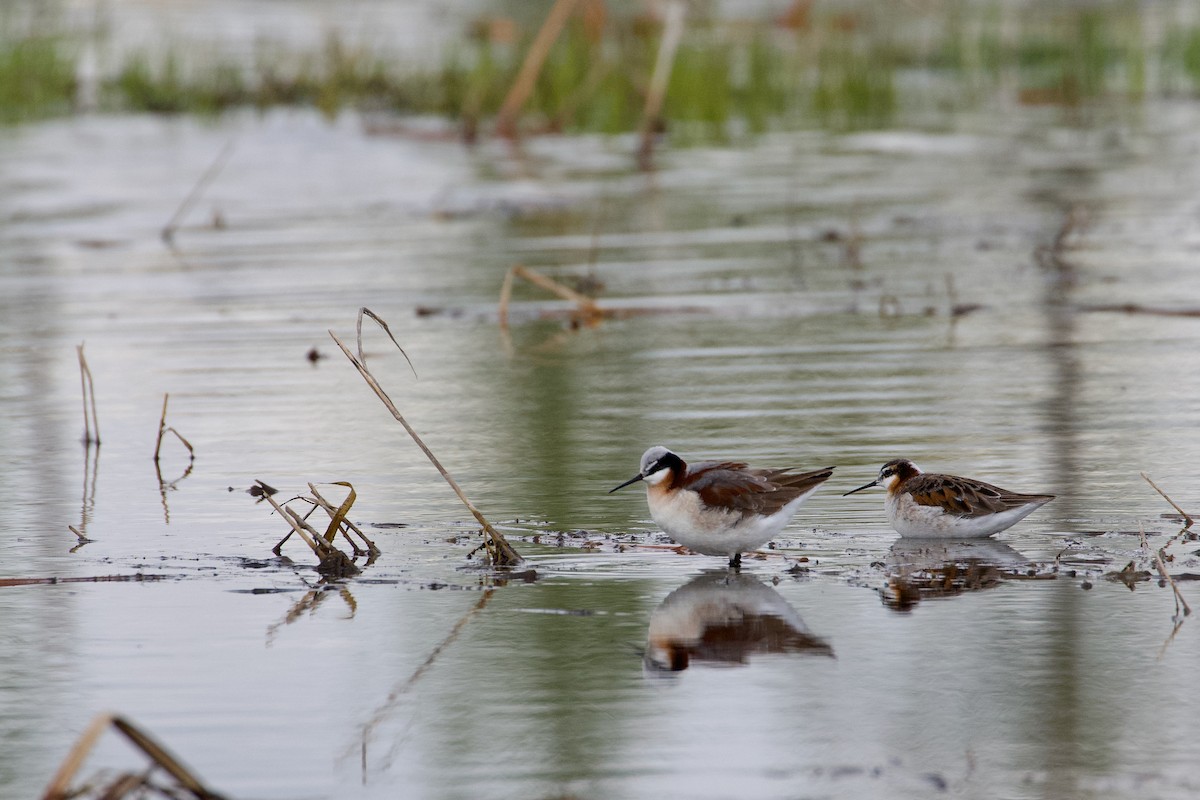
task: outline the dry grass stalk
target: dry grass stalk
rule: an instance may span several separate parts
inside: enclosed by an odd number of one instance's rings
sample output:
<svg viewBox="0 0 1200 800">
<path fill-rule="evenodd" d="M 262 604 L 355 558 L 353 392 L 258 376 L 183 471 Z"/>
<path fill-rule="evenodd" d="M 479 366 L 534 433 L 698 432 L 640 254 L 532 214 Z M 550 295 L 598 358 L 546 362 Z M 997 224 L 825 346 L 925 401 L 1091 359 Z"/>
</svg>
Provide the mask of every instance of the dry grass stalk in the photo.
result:
<svg viewBox="0 0 1200 800">
<path fill-rule="evenodd" d="M 271 495 L 264 492 L 262 496 L 291 527 L 296 534 L 304 541 L 319 559 L 318 571 L 325 575 L 333 577 L 344 577 L 358 574 L 360 570 L 351 559 L 325 539 L 323 535 L 310 526 L 300 515 L 275 501 Z M 288 537 L 285 537 L 273 551 L 278 555 L 281 547 Z"/>
<path fill-rule="evenodd" d="M 497 115 L 496 130 L 499 135 L 510 138 L 515 138 L 517 131 L 516 121 L 520 111 L 530 96 L 549 51 L 560 34 L 576 4 L 576 0 L 556 0 L 534 40 L 531 44 L 521 68 Z"/>
<path fill-rule="evenodd" d="M 88 445 L 101 443 L 97 412 L 93 377 L 84 354 L 84 345 L 80 344 L 76 348 L 81 374 L 81 381 L 83 400 L 83 409 L 85 425 L 85 433 L 84 442 Z M 94 428 L 94 437 L 92 432 Z"/>
<path fill-rule="evenodd" d="M 1176 605 L 1176 615 L 1178 615 L 1181 607 L 1182 608 L 1184 617 L 1190 615 L 1191 611 L 1190 607 L 1182 595 L 1174 579 L 1168 571 L 1165 565 L 1164 556 L 1165 546 L 1155 551 L 1155 561 L 1157 569 L 1160 575 L 1170 586 L 1174 594 Z"/>
<path fill-rule="evenodd" d="M 610 312 L 598 306 L 592 298 L 574 290 L 558 281 L 535 270 L 521 265 L 514 265 L 506 274 L 501 291 L 498 310 L 499 323 L 502 330 L 508 330 L 508 311 L 514 278 L 519 277 L 569 302 L 575 304 L 576 308 L 572 315 L 572 321 L 583 325 L 594 325 L 604 318 L 610 316 Z"/>
<path fill-rule="evenodd" d="M 203 172 L 191 191 L 185 198 L 170 219 L 164 226 L 160 233 L 161 239 L 169 246 L 173 245 L 175 232 L 183 218 L 192 208 L 208 185 L 212 182 L 223 169 L 234 148 L 234 141 L 230 140 L 224 147 L 210 166 Z"/>
<path fill-rule="evenodd" d="M 178 798 L 186 795 L 201 800 L 221 800 L 222 796 L 208 789 L 168 751 L 143 731 L 122 717 L 106 713 L 96 716 L 63 761 L 44 793 L 43 800 L 64 800 L 81 796 L 80 789 L 72 787 L 71 782 L 81 768 L 102 734 L 111 727 L 119 732 L 151 760 L 151 769 L 141 774 L 130 773 L 122 774 L 107 787 L 100 787 L 95 796 L 99 798 L 119 798 L 129 796 L 148 797 L 148 791 L 164 798 Z M 164 770 L 174 781 L 174 785 L 161 787 L 151 784 L 150 779 L 155 769 Z"/>
<path fill-rule="evenodd" d="M 372 560 L 382 553 L 379 548 L 352 522 L 345 517 L 357 497 L 353 486 L 348 482 L 338 481 L 332 484 L 349 488 L 349 494 L 346 499 L 336 510 L 325 500 L 312 483 L 307 484 L 316 504 L 328 513 L 331 518 L 331 522 L 326 531 L 325 536 L 326 541 L 332 543 L 339 529 L 354 550 L 355 555 L 366 555 Z M 351 530 L 360 537 L 367 547 L 365 551 L 360 549 L 349 534 Z"/>
<path fill-rule="evenodd" d="M 385 321 L 369 309 L 361 306 L 356 322 L 357 353 L 359 361 L 365 365 L 366 358 L 362 348 L 362 320 L 364 316 L 370 317 L 381 327 L 404 357 L 413 373 L 414 377 L 419 378 L 411 360 L 391 332 L 389 327 Z"/>
<path fill-rule="evenodd" d="M 356 358 L 331 329 L 329 334 L 362 377 L 393 416 L 399 422 L 483 528 L 488 555 L 494 566 L 511 566 L 521 563 L 523 559 L 470 501 L 456 482 L 403 416 L 360 358 Z M 361 332 L 361 317 L 366 314 L 379 321 L 378 317 L 364 308 L 359 311 L 359 329 Z M 357 347 L 361 357 L 361 336 Z"/>
<path fill-rule="evenodd" d="M 685 0 L 671 0 L 666 10 L 663 34 L 646 98 L 639 135 L 640 143 L 638 158 L 640 167 L 645 170 L 650 169 L 655 132 L 660 128 L 661 111 L 676 53 L 683 34 L 686 6 Z"/>
<path fill-rule="evenodd" d="M 1190 515 L 1177 504 L 1160 488 L 1155 483 L 1145 472 L 1140 472 L 1141 477 L 1175 509 L 1183 518 L 1185 522 L 1184 529 L 1190 528 L 1193 525 L 1194 521 Z"/>
<path fill-rule="evenodd" d="M 164 398 L 156 444 L 153 460 L 157 463 L 160 459 L 160 453 L 163 439 L 166 433 L 171 433 L 184 445 L 188 452 L 190 461 L 194 461 L 194 449 L 190 442 L 175 429 L 166 425 L 166 416 L 169 398 L 169 394 L 164 394 Z"/>
</svg>

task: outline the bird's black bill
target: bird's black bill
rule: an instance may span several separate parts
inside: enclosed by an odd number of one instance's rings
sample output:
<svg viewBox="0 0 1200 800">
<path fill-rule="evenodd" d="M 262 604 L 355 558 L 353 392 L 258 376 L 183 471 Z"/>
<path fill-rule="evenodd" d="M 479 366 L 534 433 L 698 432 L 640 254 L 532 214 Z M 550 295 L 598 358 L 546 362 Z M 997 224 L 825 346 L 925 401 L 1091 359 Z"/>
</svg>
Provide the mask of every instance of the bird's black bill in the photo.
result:
<svg viewBox="0 0 1200 800">
<path fill-rule="evenodd" d="M 878 480 L 866 484 L 848 492 L 845 493 L 841 496 L 847 496 L 858 492 L 866 489 L 874 487 L 878 485 Z"/>
<path fill-rule="evenodd" d="M 643 480 L 643 475 L 639 473 L 639 474 L 630 479 L 614 488 L 608 491 L 610 494 L 624 487 L 639 481 Z"/>
</svg>

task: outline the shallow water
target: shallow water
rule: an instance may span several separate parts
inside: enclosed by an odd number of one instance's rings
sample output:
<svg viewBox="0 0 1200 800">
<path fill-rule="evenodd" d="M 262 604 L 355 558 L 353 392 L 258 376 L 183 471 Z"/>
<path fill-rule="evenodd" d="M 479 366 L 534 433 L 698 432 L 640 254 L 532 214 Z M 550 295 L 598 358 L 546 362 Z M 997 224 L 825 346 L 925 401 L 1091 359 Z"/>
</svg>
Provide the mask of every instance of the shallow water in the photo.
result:
<svg viewBox="0 0 1200 800">
<path fill-rule="evenodd" d="M 1186 797 L 1200 784 L 1190 746 L 1199 716 L 1187 687 L 1200 646 L 1189 620 L 1174 637 L 1170 589 L 1104 579 L 1130 561 L 1152 570 L 1139 528 L 1156 548 L 1179 530 L 1139 472 L 1145 471 L 1186 508 L 1195 508 L 1198 319 L 1084 310 L 1124 302 L 1175 310 L 1199 307 L 1196 108 L 1155 102 L 1140 112 L 1068 126 L 1055 110 L 1012 108 L 868 135 L 777 134 L 748 149 L 664 151 L 656 174 L 632 173 L 629 140 L 534 139 L 520 152 L 384 134 L 352 115 L 331 124 L 305 113 L 232 116 L 215 123 L 142 117 L 80 118 L 0 131 L 0 487 L 5 502 L 2 577 L 155 576 L 140 583 L 67 583 L 0 588 L 0 795 L 35 796 L 96 712 L 117 710 L 162 740 L 214 788 L 235 797 L 933 797 Z M 719 561 L 664 550 L 636 487 L 608 496 L 654 442 L 694 457 L 735 457 L 762 464 L 839 467 L 765 559 L 749 559 L 738 582 L 711 576 Z M 885 525 L 880 494 L 843 496 L 895 456 L 1058 499 L 994 541 L 953 548 L 899 542 Z M 359 579 L 322 587 L 299 543 L 272 557 L 282 524 L 244 492 L 258 478 L 293 496 L 309 482 L 352 481 L 360 497 L 351 514 L 384 551 Z M 378 329 L 364 328 L 369 364 L 405 414 L 479 507 L 511 535 L 539 577 L 498 585 L 466 556 L 478 542 L 470 516 L 329 340 L 330 327 L 350 343 L 361 305 L 385 317 L 415 365 L 417 380 Z M 517 286 L 510 340 L 498 331 L 495 299 L 512 263 L 603 281 L 602 303 L 644 312 L 570 332 L 540 291 Z M 162 492 L 151 459 L 164 392 L 171 394 L 167 421 L 197 448 L 191 473 Z M 84 450 L 75 346 L 82 342 L 95 380 L 103 445 Z M 232 156 L 166 249 L 158 232 L 228 141 Z M 724 630 L 709 647 L 695 641 L 704 608 L 761 620 Z M 655 668 L 656 644 L 675 627 L 689 658 L 679 673 Z M 139 762 L 110 735 L 89 764 L 114 768 Z M 1055 270 L 1044 253 L 1073 207 L 1079 216 Z M 170 483 L 189 465 L 180 444 L 168 438 L 161 473 Z M 1199 572 L 1194 541 L 1173 544 L 1173 573 Z M 75 552 L 72 524 L 94 540 Z M 953 304 L 982 306 L 954 318 Z"/>
</svg>

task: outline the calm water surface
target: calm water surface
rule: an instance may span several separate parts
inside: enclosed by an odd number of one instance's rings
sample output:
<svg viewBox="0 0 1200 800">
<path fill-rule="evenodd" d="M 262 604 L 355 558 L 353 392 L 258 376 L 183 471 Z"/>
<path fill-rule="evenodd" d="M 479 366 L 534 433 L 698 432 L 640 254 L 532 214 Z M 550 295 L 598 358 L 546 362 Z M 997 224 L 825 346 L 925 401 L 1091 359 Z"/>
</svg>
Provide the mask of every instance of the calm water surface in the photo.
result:
<svg viewBox="0 0 1200 800">
<path fill-rule="evenodd" d="M 214 788 L 240 798 L 444 797 L 1190 797 L 1200 785 L 1193 754 L 1200 709 L 1189 687 L 1200 650 L 1193 620 L 1173 633 L 1170 589 L 1104 579 L 1127 564 L 1153 569 L 1138 529 L 1158 548 L 1179 529 L 1139 471 L 1195 510 L 1200 319 L 1086 310 L 1126 302 L 1170 311 L 1200 308 L 1197 108 L 1157 103 L 1138 115 L 1067 126 L 1055 110 L 1016 109 L 865 135 L 777 134 L 748 149 L 666 152 L 655 175 L 631 173 L 628 140 L 531 140 L 521 153 L 371 133 L 366 120 L 281 113 L 199 121 L 85 117 L 0 131 L 0 578 L 154 575 L 157 582 L 36 585 L 0 589 L 0 796 L 35 797 L 95 713 L 117 710 L 161 739 Z M 661 543 L 637 489 L 608 496 L 654 442 L 691 456 L 840 469 L 777 543 L 781 551 L 726 581 L 717 561 L 644 546 Z M 896 542 L 876 493 L 841 497 L 895 456 L 1059 499 L 995 541 L 950 548 Z M 270 556 L 282 524 L 244 491 L 258 478 L 293 496 L 310 482 L 352 481 L 360 497 L 352 513 L 384 552 L 359 580 L 323 587 L 299 544 L 286 545 L 294 565 Z M 475 527 L 444 483 L 341 356 L 326 331 L 351 339 L 361 305 L 385 317 L 417 367 L 417 380 L 378 330 L 366 330 L 369 362 L 401 409 L 485 513 L 508 530 L 539 576 L 502 585 L 470 567 Z M 539 290 L 517 286 L 510 339 L 499 333 L 495 307 L 504 272 L 515 263 L 605 283 L 603 302 L 643 313 L 570 332 Z M 195 468 L 163 493 L 151 460 L 164 393 L 170 393 L 168 421 L 196 447 Z M 83 343 L 95 379 L 103 446 L 84 450 L 75 345 Z M 228 141 L 233 154 L 166 249 L 157 233 Z M 112 769 L 139 764 L 124 743 L 107 737 L 88 763 Z M 161 471 L 170 482 L 187 468 L 186 453 L 168 439 Z M 1200 573 L 1195 542 L 1179 542 L 1173 573 Z M 1060 268 L 1043 252 L 1073 213 Z M 95 540 L 72 553 L 74 524 Z"/>
</svg>

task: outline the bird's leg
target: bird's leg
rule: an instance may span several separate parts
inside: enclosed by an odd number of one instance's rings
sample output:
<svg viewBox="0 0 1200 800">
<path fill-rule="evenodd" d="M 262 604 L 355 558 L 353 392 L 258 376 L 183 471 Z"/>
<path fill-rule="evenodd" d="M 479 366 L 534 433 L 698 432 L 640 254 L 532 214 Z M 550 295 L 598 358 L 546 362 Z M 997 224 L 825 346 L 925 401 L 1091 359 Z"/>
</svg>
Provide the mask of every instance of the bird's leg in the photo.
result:
<svg viewBox="0 0 1200 800">
<path fill-rule="evenodd" d="M 735 570 L 740 570 L 741 564 L 741 553 L 739 552 L 730 557 L 728 568 Z"/>
</svg>

